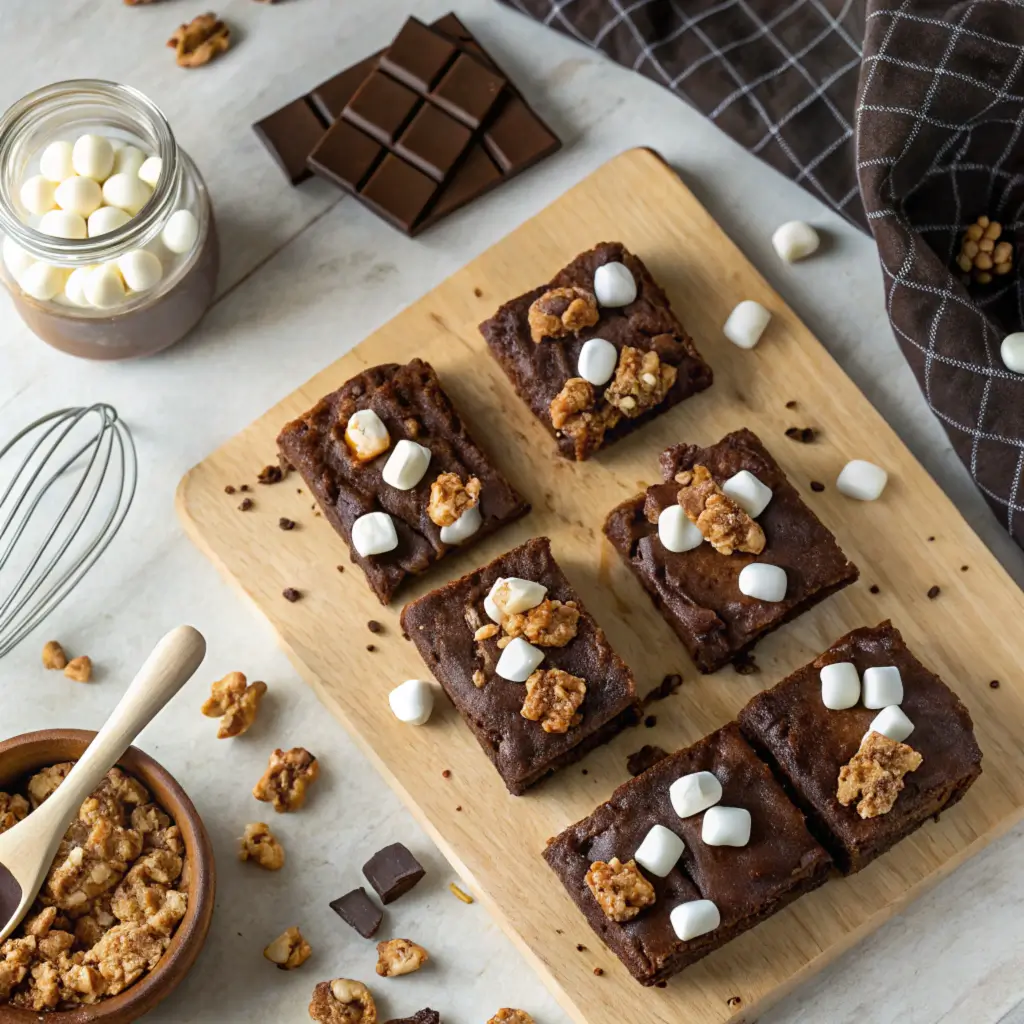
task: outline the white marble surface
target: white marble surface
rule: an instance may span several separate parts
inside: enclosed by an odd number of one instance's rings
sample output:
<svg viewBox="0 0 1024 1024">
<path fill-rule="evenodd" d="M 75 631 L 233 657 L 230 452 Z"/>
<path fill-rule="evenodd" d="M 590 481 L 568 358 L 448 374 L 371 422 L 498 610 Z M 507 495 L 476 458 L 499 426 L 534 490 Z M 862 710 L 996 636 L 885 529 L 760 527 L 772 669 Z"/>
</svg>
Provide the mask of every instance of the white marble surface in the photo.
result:
<svg viewBox="0 0 1024 1024">
<path fill-rule="evenodd" d="M 411 936 L 430 947 L 436 962 L 417 976 L 378 984 L 383 1019 L 433 1004 L 453 1024 L 481 1024 L 501 1005 L 522 1006 L 544 1024 L 569 1020 L 479 906 L 465 907 L 446 891 L 453 875 L 412 819 L 288 665 L 267 625 L 240 601 L 184 537 L 171 507 L 175 484 L 185 470 L 298 384 L 614 154 L 631 145 L 651 145 L 662 152 L 888 418 L 1019 582 L 1024 580 L 1024 558 L 991 517 L 927 409 L 887 327 L 873 244 L 805 193 L 747 155 L 670 94 L 487 0 L 292 0 L 274 5 L 232 0 L 217 9 L 236 29 L 235 49 L 212 66 L 193 72 L 179 71 L 164 43 L 173 26 L 208 8 L 196 0 L 129 8 L 113 0 L 4 0 L 0 7 L 0 106 L 58 77 L 101 76 L 135 84 L 162 106 L 210 184 L 220 218 L 225 254 L 219 301 L 193 338 L 157 359 L 120 365 L 75 362 L 38 343 L 0 296 L 0 437 L 55 406 L 104 400 L 115 404 L 135 432 L 141 459 L 141 487 L 123 534 L 96 571 L 44 629 L 0 663 L 0 736 L 44 726 L 99 726 L 155 639 L 180 620 L 196 624 L 210 640 L 207 664 L 140 742 L 183 781 L 211 829 L 220 865 L 217 911 L 207 951 L 173 1000 L 147 1018 L 154 1022 L 302 1022 L 313 981 L 342 974 L 372 980 L 373 948 L 340 923 L 325 904 L 357 882 L 360 860 L 391 840 L 405 840 L 430 865 L 429 879 L 390 911 L 385 931 Z M 289 189 L 250 131 L 250 123 L 387 40 L 407 13 L 436 17 L 452 4 L 567 140 L 562 154 L 416 241 L 403 238 L 324 184 Z M 1024 1022 L 1024 830 L 1017 828 L 762 1019 L 807 1024 Z M 247 794 L 271 746 L 304 744 L 321 756 L 325 774 L 304 813 L 275 820 L 289 851 L 289 865 L 278 877 L 234 863 L 235 835 L 266 810 Z M 219 742 L 197 710 L 210 680 L 235 667 L 270 682 L 271 700 L 254 732 L 239 742 Z M 810 220 L 830 237 L 826 251 L 805 265 L 784 267 L 770 250 L 771 229 L 790 217 Z M 85 687 L 40 670 L 38 649 L 51 634 L 97 661 L 97 681 Z M 315 957 L 298 973 L 276 972 L 259 955 L 266 941 L 298 922 L 314 945 Z"/>
</svg>

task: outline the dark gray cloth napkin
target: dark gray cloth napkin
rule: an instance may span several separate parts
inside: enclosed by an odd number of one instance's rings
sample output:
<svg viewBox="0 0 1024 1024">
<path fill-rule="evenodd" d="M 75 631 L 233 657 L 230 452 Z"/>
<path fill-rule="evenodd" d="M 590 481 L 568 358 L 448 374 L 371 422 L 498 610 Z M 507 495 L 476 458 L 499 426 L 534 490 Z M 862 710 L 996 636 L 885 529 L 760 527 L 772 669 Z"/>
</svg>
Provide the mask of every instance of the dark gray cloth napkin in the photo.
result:
<svg viewBox="0 0 1024 1024">
<path fill-rule="evenodd" d="M 1006 333 L 1024 330 L 1024 290 L 1019 264 L 1024 251 L 1024 1 L 1003 0 L 949 3 L 909 0 L 501 0 L 511 6 L 639 71 L 685 98 L 741 144 L 876 237 L 884 277 L 886 307 L 895 334 L 928 402 L 989 504 L 1019 544 L 1024 545 L 1024 377 L 1006 370 L 998 350 Z M 955 262 L 964 229 L 982 213 L 1001 223 L 1015 250 L 1013 272 L 987 285 L 966 284 Z"/>
</svg>

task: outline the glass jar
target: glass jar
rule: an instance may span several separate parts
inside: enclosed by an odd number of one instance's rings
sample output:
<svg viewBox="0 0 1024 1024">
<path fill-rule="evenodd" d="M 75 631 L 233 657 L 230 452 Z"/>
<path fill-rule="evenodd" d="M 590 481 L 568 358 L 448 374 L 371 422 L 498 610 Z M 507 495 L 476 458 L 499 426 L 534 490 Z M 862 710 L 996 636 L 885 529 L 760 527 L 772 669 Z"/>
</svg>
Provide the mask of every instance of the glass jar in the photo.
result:
<svg viewBox="0 0 1024 1024">
<path fill-rule="evenodd" d="M 100 80 L 71 80 L 36 90 L 12 106 L 0 119 L 0 230 L 3 246 L 0 274 L 21 317 L 37 337 L 63 352 L 92 359 L 120 359 L 153 354 L 179 341 L 197 324 L 214 298 L 219 262 L 217 233 L 208 191 L 194 163 L 178 145 L 165 117 L 147 97 L 130 87 Z M 22 201 L 22 184 L 40 171 L 40 156 L 49 144 L 62 140 L 70 143 L 85 133 L 106 136 L 116 151 L 128 145 L 160 160 L 158 176 L 143 206 L 122 225 L 89 238 L 57 237 L 38 228 L 43 215 L 31 213 Z M 93 276 L 100 268 L 114 279 L 101 281 Z M 142 249 L 161 260 L 158 269 L 150 256 L 138 255 Z M 148 274 L 129 272 L 141 262 Z M 131 283 L 146 290 L 132 291 Z"/>
</svg>

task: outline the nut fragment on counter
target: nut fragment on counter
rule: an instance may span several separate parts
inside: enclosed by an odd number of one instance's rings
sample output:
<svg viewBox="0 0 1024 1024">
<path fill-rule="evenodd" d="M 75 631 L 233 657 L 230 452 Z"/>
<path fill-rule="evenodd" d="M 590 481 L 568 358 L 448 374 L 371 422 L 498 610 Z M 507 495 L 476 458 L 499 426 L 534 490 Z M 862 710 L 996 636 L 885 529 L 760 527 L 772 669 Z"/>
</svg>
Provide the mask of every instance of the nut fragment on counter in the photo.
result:
<svg viewBox="0 0 1024 1024">
<path fill-rule="evenodd" d="M 192 21 L 179 27 L 168 41 L 167 45 L 176 50 L 176 59 L 179 66 L 187 68 L 199 67 L 208 63 L 221 53 L 227 51 L 230 45 L 230 29 L 211 12 L 194 17 Z"/>
<path fill-rule="evenodd" d="M 674 480 L 681 485 L 677 499 L 687 516 L 701 531 L 704 536 L 719 553 L 730 556 L 735 550 L 758 555 L 764 550 L 766 539 L 762 528 L 735 502 L 724 493 L 704 465 L 695 465 L 692 469 L 678 473 Z"/>
<path fill-rule="evenodd" d="M 83 655 L 71 659 L 66 665 L 63 670 L 65 676 L 77 682 L 89 682 L 92 677 L 92 664 L 91 659 L 87 656 Z"/>
<path fill-rule="evenodd" d="M 240 843 L 239 861 L 252 861 L 262 868 L 269 871 L 279 871 L 284 865 L 286 857 L 284 848 L 272 832 L 268 824 L 261 822 L 246 824 Z"/>
<path fill-rule="evenodd" d="M 916 771 L 923 761 L 922 755 L 907 744 L 895 741 L 879 732 L 871 731 L 864 738 L 859 749 L 850 762 L 840 769 L 837 798 L 842 806 L 848 806 L 860 797 L 856 808 L 860 817 L 864 819 L 876 817 L 887 813 L 891 810 L 904 786 L 904 776 L 909 772 Z"/>
<path fill-rule="evenodd" d="M 49 670 L 64 670 L 68 663 L 68 659 L 59 641 L 51 640 L 44 645 L 42 652 L 42 661 L 45 668 Z"/>
<path fill-rule="evenodd" d="M 595 325 L 599 319 L 597 301 L 593 294 L 580 287 L 568 286 L 548 290 L 532 303 L 527 314 L 532 340 L 538 344 L 546 338 L 555 339 L 578 333 L 582 329 Z"/>
<path fill-rule="evenodd" d="M 458 474 L 447 472 L 439 475 L 431 484 L 427 513 L 432 522 L 439 527 L 450 526 L 456 523 L 465 512 L 478 505 L 481 491 L 481 482 L 476 476 L 470 476 L 464 485 Z"/>
<path fill-rule="evenodd" d="M 318 760 L 305 748 L 297 747 L 286 752 L 277 748 L 270 756 L 267 770 L 253 789 L 253 795 L 258 800 L 272 803 L 275 811 L 281 813 L 298 810 L 305 804 L 307 787 L 317 780 L 319 773 Z"/>
<path fill-rule="evenodd" d="M 222 717 L 217 735 L 219 739 L 237 737 L 248 731 L 255 721 L 261 701 L 267 690 L 267 685 L 260 680 L 248 685 L 246 677 L 242 672 L 232 671 L 211 685 L 211 695 L 201 707 L 202 714 L 208 717 Z"/>
<path fill-rule="evenodd" d="M 960 251 L 957 258 L 957 265 L 966 275 L 973 276 L 974 281 L 980 284 L 990 284 L 994 275 L 1000 276 L 1008 274 L 1012 268 L 1014 250 L 1012 243 L 1006 240 L 999 241 L 1002 234 L 1002 225 L 998 222 L 992 221 L 988 216 L 982 215 L 967 228 L 962 239 Z"/>
<path fill-rule="evenodd" d="M 486 1024 L 535 1024 L 534 1020 L 531 1015 L 520 1009 L 508 1008 L 501 1008 Z"/>
<path fill-rule="evenodd" d="M 586 883 L 605 916 L 610 920 L 620 923 L 632 920 L 645 908 L 653 904 L 656 898 L 654 888 L 638 869 L 636 863 L 632 860 L 624 864 L 616 857 L 609 862 L 596 861 L 592 864 L 586 875 Z"/>
<path fill-rule="evenodd" d="M 374 1000 L 369 990 L 361 982 L 338 978 L 328 982 L 321 982 L 316 985 L 308 1010 L 310 1018 L 318 1024 L 377 1024 L 377 1013 Z"/>
<path fill-rule="evenodd" d="M 429 954 L 423 947 L 407 939 L 395 938 L 377 944 L 378 960 L 376 967 L 377 974 L 383 977 L 395 977 L 416 972 L 429 960 Z"/>
<path fill-rule="evenodd" d="M 544 732 L 562 734 L 583 719 L 577 712 L 586 694 L 586 682 L 581 678 L 559 669 L 534 671 L 526 681 L 526 696 L 521 712 L 523 718 L 540 723 Z"/>
<path fill-rule="evenodd" d="M 310 945 L 303 937 L 298 927 L 292 926 L 269 944 L 263 951 L 264 957 L 276 965 L 279 969 L 292 970 L 302 965 L 308 959 L 312 952 Z"/>
</svg>

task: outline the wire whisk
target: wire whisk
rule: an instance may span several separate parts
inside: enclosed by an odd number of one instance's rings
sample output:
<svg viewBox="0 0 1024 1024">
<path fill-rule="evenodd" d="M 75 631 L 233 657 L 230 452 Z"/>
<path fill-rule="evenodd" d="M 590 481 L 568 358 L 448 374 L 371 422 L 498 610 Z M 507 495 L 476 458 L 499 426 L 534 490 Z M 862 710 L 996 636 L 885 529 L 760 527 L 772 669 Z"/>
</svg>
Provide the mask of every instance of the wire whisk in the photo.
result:
<svg viewBox="0 0 1024 1024">
<path fill-rule="evenodd" d="M 96 563 L 120 529 L 132 503 L 137 485 L 137 456 L 131 433 L 111 405 L 99 403 L 88 407 L 60 409 L 29 424 L 0 449 L 0 658 L 7 654 L 60 604 Z"/>
</svg>

